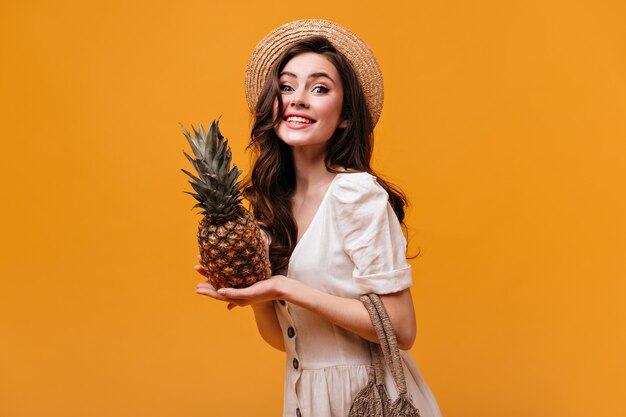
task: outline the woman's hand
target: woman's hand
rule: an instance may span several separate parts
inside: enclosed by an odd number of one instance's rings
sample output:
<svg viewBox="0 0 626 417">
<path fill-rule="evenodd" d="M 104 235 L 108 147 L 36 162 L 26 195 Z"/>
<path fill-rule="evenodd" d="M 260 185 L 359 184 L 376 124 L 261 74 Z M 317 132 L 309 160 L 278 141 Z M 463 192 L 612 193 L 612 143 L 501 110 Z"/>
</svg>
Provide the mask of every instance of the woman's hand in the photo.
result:
<svg viewBox="0 0 626 417">
<path fill-rule="evenodd" d="M 221 301 L 230 302 L 226 298 L 219 294 L 217 292 L 213 286 L 207 281 L 197 284 L 196 291 L 197 294 L 205 295 Z M 195 265 L 194 268 L 196 271 L 206 278 L 208 278 L 207 271 L 203 265 Z M 198 259 L 201 264 L 202 262 L 201 257 L 202 256 L 198 255 Z"/>
<path fill-rule="evenodd" d="M 280 299 L 285 295 L 286 288 L 291 280 L 282 275 L 276 275 L 267 279 L 259 281 L 248 287 L 239 289 L 235 288 L 224 288 L 217 290 L 217 295 L 223 298 L 229 302 L 228 308 L 231 309 L 237 306 L 245 306 Z"/>
<path fill-rule="evenodd" d="M 196 293 L 210 297 L 221 301 L 228 302 L 228 307 L 229 310 L 237 306 L 244 306 L 279 299 L 285 294 L 285 288 L 288 284 L 289 279 L 282 275 L 276 275 L 264 280 L 262 280 L 246 288 L 239 289 L 233 288 L 224 288 L 217 290 L 208 282 L 202 282 L 197 284 Z M 207 276 L 206 269 L 201 265 L 194 265 L 195 270 L 206 278 Z"/>
</svg>

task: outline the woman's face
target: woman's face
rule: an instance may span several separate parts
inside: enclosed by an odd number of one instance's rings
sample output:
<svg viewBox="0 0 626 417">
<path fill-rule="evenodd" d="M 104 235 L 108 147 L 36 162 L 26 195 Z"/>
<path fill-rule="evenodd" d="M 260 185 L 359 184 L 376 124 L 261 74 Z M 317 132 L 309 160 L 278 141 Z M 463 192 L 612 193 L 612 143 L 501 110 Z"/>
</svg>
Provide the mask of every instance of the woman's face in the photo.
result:
<svg viewBox="0 0 626 417">
<path fill-rule="evenodd" d="M 338 73 L 334 65 L 323 55 L 311 52 L 306 52 L 293 57 L 285 66 L 279 76 L 279 84 L 285 109 L 284 117 L 274 130 L 280 139 L 290 146 L 297 147 L 325 144 L 331 137 L 337 128 L 345 128 L 348 123 L 341 118 L 343 98 L 343 87 Z M 278 101 L 274 100 L 273 117 L 277 115 Z"/>
</svg>

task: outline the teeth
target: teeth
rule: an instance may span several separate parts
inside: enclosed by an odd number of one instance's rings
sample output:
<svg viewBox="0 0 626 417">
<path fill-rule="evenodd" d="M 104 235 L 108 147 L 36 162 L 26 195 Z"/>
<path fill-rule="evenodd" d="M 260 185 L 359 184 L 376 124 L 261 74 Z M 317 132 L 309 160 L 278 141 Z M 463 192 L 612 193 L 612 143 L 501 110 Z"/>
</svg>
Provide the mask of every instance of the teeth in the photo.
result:
<svg viewBox="0 0 626 417">
<path fill-rule="evenodd" d="M 291 116 L 286 119 L 289 122 L 305 123 L 309 124 L 310 123 L 314 123 L 310 120 L 302 117 L 292 116 Z"/>
</svg>

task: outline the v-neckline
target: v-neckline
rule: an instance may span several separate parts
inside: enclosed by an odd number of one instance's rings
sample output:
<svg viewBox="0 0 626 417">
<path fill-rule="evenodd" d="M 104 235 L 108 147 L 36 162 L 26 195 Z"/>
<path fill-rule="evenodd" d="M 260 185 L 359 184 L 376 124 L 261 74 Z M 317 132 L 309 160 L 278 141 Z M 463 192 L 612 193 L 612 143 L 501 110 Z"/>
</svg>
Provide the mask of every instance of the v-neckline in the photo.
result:
<svg viewBox="0 0 626 417">
<path fill-rule="evenodd" d="M 334 178 L 330 182 L 326 191 L 318 207 L 309 224 L 296 244 L 291 254 L 289 263 L 290 265 L 292 260 L 298 249 L 309 233 L 309 232 L 319 216 L 322 209 L 326 202 L 331 191 L 333 185 L 336 180 L 343 173 L 337 173 Z"/>
</svg>

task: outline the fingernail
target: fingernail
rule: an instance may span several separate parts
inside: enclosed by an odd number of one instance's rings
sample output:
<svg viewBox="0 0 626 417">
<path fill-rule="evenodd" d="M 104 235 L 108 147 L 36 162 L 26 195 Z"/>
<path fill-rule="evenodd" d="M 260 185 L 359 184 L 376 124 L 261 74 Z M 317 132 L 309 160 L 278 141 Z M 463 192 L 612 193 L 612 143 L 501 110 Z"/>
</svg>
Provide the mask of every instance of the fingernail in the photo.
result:
<svg viewBox="0 0 626 417">
<path fill-rule="evenodd" d="M 222 294 L 226 293 L 226 290 L 225 289 L 219 289 L 216 291 L 220 294 Z"/>
</svg>

